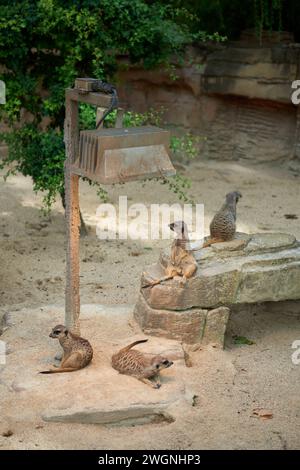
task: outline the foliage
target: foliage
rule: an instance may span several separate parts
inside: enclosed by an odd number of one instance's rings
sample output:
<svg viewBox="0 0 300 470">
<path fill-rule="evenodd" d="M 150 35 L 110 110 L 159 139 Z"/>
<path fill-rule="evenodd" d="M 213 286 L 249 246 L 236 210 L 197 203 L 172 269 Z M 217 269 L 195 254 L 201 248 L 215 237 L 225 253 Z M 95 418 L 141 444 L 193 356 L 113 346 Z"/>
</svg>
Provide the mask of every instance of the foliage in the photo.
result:
<svg viewBox="0 0 300 470">
<path fill-rule="evenodd" d="M 8 165 L 7 176 L 14 168 L 32 177 L 35 190 L 46 191 L 45 204 L 49 208 L 56 194 L 63 194 L 63 167 L 64 155 L 62 138 L 64 114 L 64 89 L 72 85 L 76 76 L 91 76 L 111 81 L 117 69 L 118 59 L 121 55 L 127 55 L 132 63 L 141 63 L 146 69 L 160 65 L 168 69 L 171 77 L 176 80 L 176 70 L 169 59 L 173 54 L 178 59 L 186 44 L 206 40 L 224 41 L 225 37 L 236 38 L 242 29 L 255 26 L 260 36 L 263 28 L 276 30 L 287 29 L 294 31 L 300 40 L 300 29 L 297 19 L 300 13 L 300 1 L 294 0 L 244 0 L 242 9 L 240 0 L 167 0 L 163 2 L 156 0 L 0 0 L 0 78 L 6 82 L 7 104 L 0 107 L 0 118 L 5 118 L 12 130 L 11 134 L 1 136 L 9 144 L 9 156 L 3 163 Z M 145 122 L 157 123 L 159 118 L 156 114 L 144 116 L 135 113 L 125 113 L 124 125 L 140 125 Z M 179 152 L 189 158 L 193 156 L 193 144 L 188 136 L 182 142 L 173 139 L 172 143 L 175 154 Z M 95 123 L 93 110 L 84 106 L 81 110 L 81 127 L 93 127 Z M 19 128 L 20 116 L 31 116 L 31 123 Z M 173 180 L 171 186 L 183 197 L 181 190 Z M 107 125 L 112 125 L 115 118 L 112 114 L 107 121 Z M 99 188 L 102 198 L 106 198 L 105 191 Z"/>
<path fill-rule="evenodd" d="M 117 69 L 117 58 L 123 54 L 128 55 L 132 63 L 141 63 L 147 68 L 166 63 L 171 54 L 181 52 L 186 44 L 193 40 L 194 36 L 184 23 L 178 23 L 170 5 L 144 0 L 0 0 L 1 15 L 0 20 L 0 79 L 5 80 L 7 93 L 7 104 L 0 108 L 0 118 L 5 119 L 13 131 L 8 135 L 0 136 L 9 144 L 9 156 L 3 163 L 10 165 L 7 175 L 14 169 L 32 177 L 35 190 L 46 190 L 45 203 L 49 208 L 57 193 L 63 194 L 63 141 L 62 137 L 64 116 L 64 89 L 73 85 L 76 76 L 91 76 L 110 81 Z M 84 107 L 81 111 L 81 126 L 90 127 L 93 113 Z M 26 114 L 31 117 L 31 123 L 19 128 L 19 119 Z M 134 113 L 125 118 L 135 124 L 140 118 Z"/>
<path fill-rule="evenodd" d="M 186 190 L 190 189 L 191 187 L 191 183 L 190 179 L 178 173 L 174 176 L 166 178 L 167 177 L 165 177 L 160 180 L 162 184 L 167 184 L 170 190 L 176 194 L 178 196 L 179 200 L 183 201 L 184 203 L 195 204 L 195 201 L 187 194 Z"/>
<path fill-rule="evenodd" d="M 243 336 L 233 335 L 234 344 L 241 345 L 254 345 L 255 343 L 255 342 Z"/>
<path fill-rule="evenodd" d="M 198 147 L 201 140 L 200 136 L 195 136 L 190 133 L 186 133 L 186 134 L 180 137 L 174 136 L 171 137 L 171 141 L 170 146 L 172 152 L 175 159 L 183 162 L 184 163 L 188 163 L 192 160 L 196 158 L 199 153 Z M 203 139 L 205 140 L 205 136 Z"/>
<path fill-rule="evenodd" d="M 276 29 L 282 30 L 282 0 L 254 0 L 254 10 L 255 26 L 257 34 L 260 39 L 260 43 L 262 40 L 262 33 L 265 28 L 271 32 L 274 28 L 276 14 Z"/>
<path fill-rule="evenodd" d="M 271 31 L 280 31 L 284 30 L 293 32 L 295 36 L 296 41 L 300 41 L 300 25 L 298 20 L 300 13 L 300 4 L 299 0 L 243 0 L 242 2 L 239 0 L 169 0 L 168 3 L 173 5 L 174 8 L 184 8 L 193 15 L 190 19 L 189 25 L 191 32 L 205 30 L 205 34 L 213 34 L 217 31 L 222 36 L 226 36 L 230 39 L 238 39 L 241 31 L 247 28 L 255 28 L 257 32 L 258 37 L 260 37 L 263 29 Z"/>
<path fill-rule="evenodd" d="M 8 157 L 1 162 L 0 167 L 2 170 L 7 165 L 6 178 L 11 174 L 20 171 L 23 175 L 32 177 L 34 191 L 44 191 L 46 187 L 48 189 L 44 198 L 44 205 L 45 211 L 48 211 L 55 200 L 57 193 L 63 194 L 64 183 L 63 180 L 63 168 L 65 157 L 65 152 L 62 133 L 52 129 L 46 132 L 41 132 L 37 133 L 34 125 L 30 124 L 26 124 L 21 128 L 16 130 L 12 133 L 7 133 L 3 135 L 3 139 L 9 147 L 9 152 Z"/>
<path fill-rule="evenodd" d="M 139 113 L 130 111 L 125 111 L 123 118 L 123 127 L 134 127 L 146 125 L 154 125 L 159 126 L 162 122 L 162 117 L 164 112 L 163 108 L 157 110 L 150 108 L 147 112 L 143 113 Z M 80 129 L 94 129 L 96 126 L 96 110 L 93 106 L 85 104 L 80 104 L 79 123 Z M 117 113 L 115 109 L 107 116 L 104 122 L 104 127 L 115 127 Z"/>
</svg>

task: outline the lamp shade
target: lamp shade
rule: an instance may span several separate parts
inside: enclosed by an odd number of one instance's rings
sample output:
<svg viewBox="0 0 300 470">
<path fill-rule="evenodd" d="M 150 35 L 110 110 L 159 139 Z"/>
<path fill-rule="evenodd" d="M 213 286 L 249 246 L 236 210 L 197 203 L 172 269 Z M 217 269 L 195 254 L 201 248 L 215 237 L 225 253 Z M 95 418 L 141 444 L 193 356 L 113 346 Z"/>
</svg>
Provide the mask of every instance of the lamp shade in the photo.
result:
<svg viewBox="0 0 300 470">
<path fill-rule="evenodd" d="M 94 130 L 85 130 L 80 132 L 79 147 L 74 160 L 71 164 L 73 173 L 86 177 L 93 181 L 103 184 L 109 184 L 149 178 L 174 175 L 176 172 L 171 162 L 169 155 L 169 149 L 170 133 L 167 131 L 154 126 L 140 126 L 142 127 L 124 128 L 114 128 Z"/>
</svg>

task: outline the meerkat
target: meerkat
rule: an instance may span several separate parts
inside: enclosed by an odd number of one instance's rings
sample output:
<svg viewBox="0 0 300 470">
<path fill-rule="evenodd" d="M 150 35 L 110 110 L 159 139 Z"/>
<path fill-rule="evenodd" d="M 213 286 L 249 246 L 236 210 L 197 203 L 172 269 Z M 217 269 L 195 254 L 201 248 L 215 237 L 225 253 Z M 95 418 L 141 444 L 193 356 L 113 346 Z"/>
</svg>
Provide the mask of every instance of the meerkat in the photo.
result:
<svg viewBox="0 0 300 470">
<path fill-rule="evenodd" d="M 240 192 L 235 191 L 227 194 L 225 202 L 219 211 L 215 215 L 212 220 L 210 226 L 210 239 L 204 243 L 203 248 L 211 245 L 216 243 L 229 241 L 233 239 L 235 235 L 236 231 L 236 207 L 237 203 L 242 196 Z"/>
<path fill-rule="evenodd" d="M 64 325 L 58 325 L 53 328 L 49 336 L 54 339 L 58 339 L 63 349 L 63 356 L 59 367 L 55 367 L 45 371 L 39 373 L 46 374 L 68 372 L 76 371 L 85 367 L 91 362 L 93 355 L 93 350 L 89 341 L 71 333 Z"/>
<path fill-rule="evenodd" d="M 154 388 L 160 388 L 161 384 L 159 375 L 160 371 L 171 366 L 174 363 L 161 355 L 157 355 L 153 357 L 149 357 L 138 350 L 131 349 L 136 345 L 149 341 L 146 339 L 133 342 L 116 353 L 112 357 L 112 367 L 120 373 L 132 376 L 146 384 Z M 149 379 L 155 380 L 153 382 Z"/>
<path fill-rule="evenodd" d="M 188 249 L 188 245 L 189 241 L 187 225 L 182 220 L 169 224 L 170 229 L 176 233 L 177 237 L 172 243 L 170 261 L 165 270 L 165 276 L 159 279 L 151 281 L 151 282 L 141 287 L 152 287 L 165 281 L 172 279 L 176 276 L 182 276 L 181 284 L 184 285 L 188 279 L 194 275 L 197 269 L 197 263 L 193 255 L 191 250 Z"/>
</svg>

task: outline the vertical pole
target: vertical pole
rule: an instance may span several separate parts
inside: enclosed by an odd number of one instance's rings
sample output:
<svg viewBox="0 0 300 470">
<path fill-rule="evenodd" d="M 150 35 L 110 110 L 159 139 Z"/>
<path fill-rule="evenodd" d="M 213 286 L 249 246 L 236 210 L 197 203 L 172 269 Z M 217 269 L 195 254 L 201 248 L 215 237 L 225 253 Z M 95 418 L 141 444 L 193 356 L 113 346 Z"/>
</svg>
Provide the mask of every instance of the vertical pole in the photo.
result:
<svg viewBox="0 0 300 470">
<path fill-rule="evenodd" d="M 72 100 L 68 96 L 68 90 L 66 92 L 65 136 L 66 157 L 65 166 L 65 195 L 66 217 L 66 280 L 65 303 L 65 326 L 75 334 L 80 334 L 80 326 L 79 322 L 80 310 L 79 275 L 79 235 L 80 223 L 79 200 L 79 176 L 72 174 L 71 165 L 77 156 L 79 135 L 78 126 L 78 103 Z"/>
<path fill-rule="evenodd" d="M 96 126 L 101 119 L 106 110 L 106 108 L 101 107 L 97 107 L 96 112 Z M 103 121 L 100 127 L 100 128 L 103 127 Z"/>
</svg>

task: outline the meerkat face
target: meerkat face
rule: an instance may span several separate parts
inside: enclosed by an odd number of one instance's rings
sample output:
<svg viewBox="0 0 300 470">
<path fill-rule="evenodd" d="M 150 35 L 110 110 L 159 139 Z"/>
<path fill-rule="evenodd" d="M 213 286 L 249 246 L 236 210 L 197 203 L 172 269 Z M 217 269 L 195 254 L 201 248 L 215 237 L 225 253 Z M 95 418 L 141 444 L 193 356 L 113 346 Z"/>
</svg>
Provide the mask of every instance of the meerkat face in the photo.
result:
<svg viewBox="0 0 300 470">
<path fill-rule="evenodd" d="M 54 338 L 58 338 L 62 336 L 67 336 L 68 332 L 67 328 L 65 326 L 61 325 L 57 325 L 57 326 L 53 328 L 49 336 L 49 337 Z"/>
<path fill-rule="evenodd" d="M 177 221 L 170 224 L 169 223 L 169 228 L 176 233 L 179 237 L 183 237 L 183 235 L 187 234 L 187 226 L 184 221 Z"/>
<path fill-rule="evenodd" d="M 237 203 L 242 196 L 242 194 L 238 191 L 234 191 L 229 193 L 226 195 L 226 200 L 229 202 L 235 201 Z"/>
<path fill-rule="evenodd" d="M 152 359 L 151 364 L 156 371 L 158 372 L 162 370 L 163 369 L 170 367 L 173 363 L 173 362 L 168 360 L 167 358 L 160 356 L 156 356 Z"/>
</svg>

